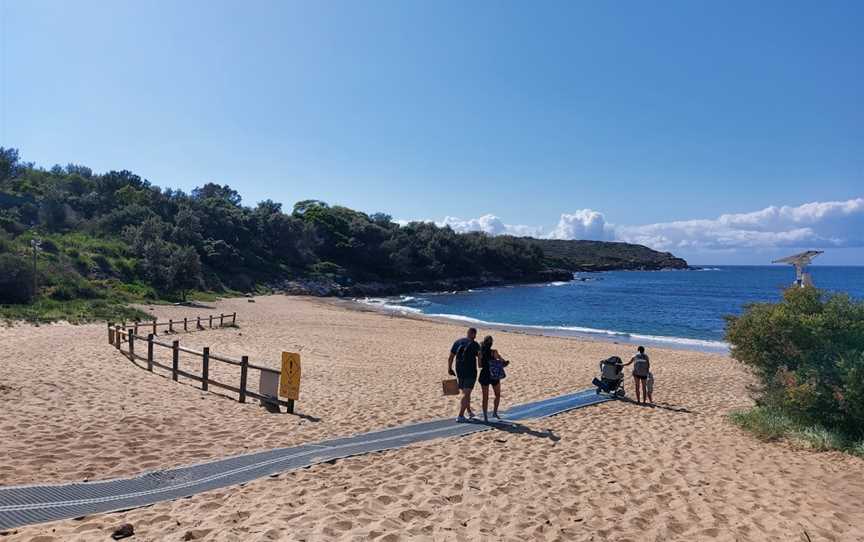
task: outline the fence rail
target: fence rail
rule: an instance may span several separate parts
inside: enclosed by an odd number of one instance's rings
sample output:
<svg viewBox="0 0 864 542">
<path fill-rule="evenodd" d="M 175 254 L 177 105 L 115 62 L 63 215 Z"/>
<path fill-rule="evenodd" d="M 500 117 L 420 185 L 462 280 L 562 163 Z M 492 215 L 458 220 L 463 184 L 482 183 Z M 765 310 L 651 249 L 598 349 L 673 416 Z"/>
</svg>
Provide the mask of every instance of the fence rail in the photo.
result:
<svg viewBox="0 0 864 542">
<path fill-rule="evenodd" d="M 238 402 L 245 403 L 247 397 L 259 400 L 272 406 L 285 405 L 288 412 L 293 413 L 293 401 L 280 399 L 251 390 L 248 385 L 249 369 L 256 370 L 260 373 L 270 373 L 278 377 L 281 371 L 249 362 L 248 356 L 242 356 L 239 360 L 210 353 L 209 347 L 205 347 L 200 351 L 180 346 L 180 340 L 174 340 L 170 343 L 156 339 L 156 329 L 167 326 L 170 333 L 178 322 L 183 323 L 183 330 L 188 330 L 189 322 L 195 323 L 197 329 L 212 329 L 214 319 L 218 318 L 218 327 L 236 327 L 236 313 L 227 315 L 223 314 L 205 317 L 208 327 L 201 326 L 201 316 L 194 319 L 185 318 L 181 321 L 169 320 L 168 322 L 136 323 L 130 326 L 108 323 L 109 343 L 132 360 L 144 361 L 148 371 L 153 372 L 154 366 L 170 372 L 171 380 L 177 381 L 180 376 L 200 383 L 201 389 L 206 392 L 212 386 L 238 394 Z M 215 361 L 240 368 L 239 386 L 233 386 L 213 379 L 210 373 L 210 361 Z M 201 358 L 201 375 L 184 370 L 180 366 L 180 352 Z M 157 361 L 154 350 L 156 346 L 171 350 L 171 366 Z M 146 344 L 146 356 L 135 352 L 138 344 Z M 142 328 L 150 332 L 145 336 L 139 335 L 138 331 Z M 128 347 L 123 350 L 124 342 Z M 231 324 L 226 324 L 229 317 Z"/>
</svg>

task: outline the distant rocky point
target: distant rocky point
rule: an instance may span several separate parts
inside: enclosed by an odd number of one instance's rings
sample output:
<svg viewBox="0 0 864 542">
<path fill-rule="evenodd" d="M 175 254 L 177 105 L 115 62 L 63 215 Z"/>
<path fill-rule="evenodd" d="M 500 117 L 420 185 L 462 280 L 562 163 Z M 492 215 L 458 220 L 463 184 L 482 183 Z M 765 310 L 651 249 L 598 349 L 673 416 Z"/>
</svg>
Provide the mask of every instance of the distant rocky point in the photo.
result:
<svg viewBox="0 0 864 542">
<path fill-rule="evenodd" d="M 685 260 L 667 252 L 660 252 L 641 245 L 619 242 L 590 241 L 586 240 L 566 240 L 537 239 L 533 240 L 541 247 L 549 266 L 575 272 L 626 270 L 643 270 L 688 269 L 689 265 Z"/>
<path fill-rule="evenodd" d="M 344 277 L 316 277 L 288 279 L 276 282 L 270 285 L 276 290 L 289 295 L 309 295 L 323 297 L 382 297 L 414 292 L 445 291 L 461 291 L 474 288 L 574 280 L 574 272 L 593 272 L 623 270 L 645 270 L 690 269 L 686 261 L 667 252 L 660 252 L 641 245 L 617 242 L 566 240 L 528 239 L 540 247 L 544 254 L 546 269 L 533 273 L 505 276 L 488 275 L 421 281 L 378 281 L 356 282 Z M 575 280 L 587 280 L 584 276 Z"/>
</svg>

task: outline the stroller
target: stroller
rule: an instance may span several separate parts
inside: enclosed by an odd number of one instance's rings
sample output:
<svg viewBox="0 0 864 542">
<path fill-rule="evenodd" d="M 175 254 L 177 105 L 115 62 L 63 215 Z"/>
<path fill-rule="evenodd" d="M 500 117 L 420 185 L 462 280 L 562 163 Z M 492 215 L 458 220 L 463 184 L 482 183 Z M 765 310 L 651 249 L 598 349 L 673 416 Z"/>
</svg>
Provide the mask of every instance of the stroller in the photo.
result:
<svg viewBox="0 0 864 542">
<path fill-rule="evenodd" d="M 594 378 L 592 384 L 596 386 L 596 394 L 603 392 L 619 397 L 623 397 L 625 393 L 624 387 L 623 362 L 618 356 L 613 356 L 600 362 L 600 378 Z"/>
</svg>

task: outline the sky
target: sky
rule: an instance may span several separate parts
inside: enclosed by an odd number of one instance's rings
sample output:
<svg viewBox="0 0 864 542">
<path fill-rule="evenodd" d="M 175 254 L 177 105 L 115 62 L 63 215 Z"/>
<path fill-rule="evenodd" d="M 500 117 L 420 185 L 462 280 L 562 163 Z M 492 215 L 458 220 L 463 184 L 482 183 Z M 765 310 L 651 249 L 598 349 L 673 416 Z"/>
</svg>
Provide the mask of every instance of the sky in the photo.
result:
<svg viewBox="0 0 864 542">
<path fill-rule="evenodd" d="M 159 186 L 189 190 L 208 181 L 232 185 L 250 206 L 269 197 L 287 206 L 310 197 L 368 212 L 385 212 L 400 220 L 430 220 L 464 230 L 639 242 L 686 258 L 693 264 L 760 264 L 801 249 L 825 249 L 818 263 L 864 265 L 864 26 L 864 2 L 732 1 L 418 1 L 90 1 L 0 0 L 0 146 L 19 148 L 23 159 L 45 167 L 76 162 L 100 171 L 129 169 Z"/>
</svg>

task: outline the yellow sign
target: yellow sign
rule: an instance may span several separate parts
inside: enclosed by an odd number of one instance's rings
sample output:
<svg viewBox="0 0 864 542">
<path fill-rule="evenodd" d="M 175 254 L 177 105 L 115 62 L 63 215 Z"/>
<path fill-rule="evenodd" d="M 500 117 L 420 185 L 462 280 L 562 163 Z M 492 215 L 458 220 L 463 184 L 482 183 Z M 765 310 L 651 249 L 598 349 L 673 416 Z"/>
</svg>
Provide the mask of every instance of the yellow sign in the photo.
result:
<svg viewBox="0 0 864 542">
<path fill-rule="evenodd" d="M 282 352 L 282 363 L 279 387 L 279 394 L 281 397 L 293 400 L 299 400 L 301 369 L 301 362 L 299 353 Z"/>
</svg>

